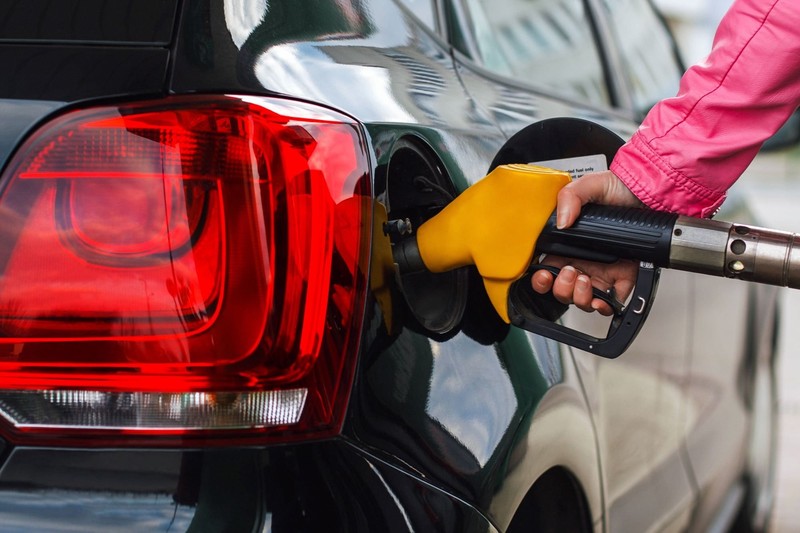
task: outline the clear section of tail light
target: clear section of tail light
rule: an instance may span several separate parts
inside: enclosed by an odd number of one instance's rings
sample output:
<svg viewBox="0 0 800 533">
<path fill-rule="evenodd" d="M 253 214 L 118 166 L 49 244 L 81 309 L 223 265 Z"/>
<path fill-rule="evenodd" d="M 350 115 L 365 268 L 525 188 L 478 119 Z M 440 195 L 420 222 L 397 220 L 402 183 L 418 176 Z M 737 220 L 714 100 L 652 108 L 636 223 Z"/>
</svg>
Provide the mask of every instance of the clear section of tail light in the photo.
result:
<svg viewBox="0 0 800 533">
<path fill-rule="evenodd" d="M 284 439 L 288 436 L 327 435 L 339 430 L 351 378 L 363 306 L 370 206 L 369 164 L 360 127 L 347 117 L 322 108 L 284 100 L 246 97 L 199 96 L 74 111 L 45 124 L 23 144 L 1 179 L 0 200 L 0 413 L 11 424 L 11 438 L 56 440 L 91 435 L 103 443 L 147 437 L 198 438 Z"/>
</svg>

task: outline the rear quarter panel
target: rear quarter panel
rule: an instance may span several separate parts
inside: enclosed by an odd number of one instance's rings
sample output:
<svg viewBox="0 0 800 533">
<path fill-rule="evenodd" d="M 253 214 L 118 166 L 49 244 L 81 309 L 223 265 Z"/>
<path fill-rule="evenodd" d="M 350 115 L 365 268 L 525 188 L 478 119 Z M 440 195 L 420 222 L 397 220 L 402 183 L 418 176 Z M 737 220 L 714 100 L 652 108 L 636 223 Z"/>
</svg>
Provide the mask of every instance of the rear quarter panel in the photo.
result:
<svg viewBox="0 0 800 533">
<path fill-rule="evenodd" d="M 558 346 L 508 326 L 478 326 L 494 333 L 477 337 L 464 323 L 446 334 L 432 335 L 404 326 L 389 334 L 381 308 L 374 299 L 368 303 L 360 365 L 344 435 L 369 451 L 472 504 L 501 527 L 509 523 L 519 501 L 538 474 L 554 464 L 565 464 L 581 479 L 598 523 L 602 514 L 596 446 L 590 417 L 570 358 L 563 356 Z M 215 91 L 284 94 L 326 104 L 353 115 L 366 126 L 375 160 L 375 191 L 379 200 L 386 189 L 386 165 L 397 140 L 411 137 L 428 146 L 459 190 L 483 177 L 506 137 L 488 113 L 472 99 L 461 83 L 448 50 L 409 14 L 391 1 L 374 1 L 348 4 L 351 8 L 321 12 L 318 7 L 329 3 L 270 2 L 268 10 L 249 14 L 227 12 L 220 3 L 185 1 L 171 89 L 176 92 Z M 489 305 L 484 296 L 468 305 L 465 322 L 483 320 Z"/>
</svg>

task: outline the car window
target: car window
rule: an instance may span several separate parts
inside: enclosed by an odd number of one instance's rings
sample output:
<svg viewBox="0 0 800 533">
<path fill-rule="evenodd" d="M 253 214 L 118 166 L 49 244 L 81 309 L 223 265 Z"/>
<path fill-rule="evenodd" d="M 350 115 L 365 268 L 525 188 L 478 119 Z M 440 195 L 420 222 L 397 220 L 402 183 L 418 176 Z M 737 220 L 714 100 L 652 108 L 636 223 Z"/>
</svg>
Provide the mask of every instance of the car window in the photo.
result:
<svg viewBox="0 0 800 533">
<path fill-rule="evenodd" d="M 436 29 L 436 11 L 434 3 L 434 0 L 399 0 L 399 2 L 409 8 L 419 20 L 432 29 Z"/>
<path fill-rule="evenodd" d="M 489 70 L 524 82 L 549 88 L 563 95 L 598 104 L 609 104 L 609 99 L 601 57 L 583 0 L 453 0 L 451 7 L 454 28 L 450 32 L 459 37 L 452 45 Z"/>
<path fill-rule="evenodd" d="M 648 1 L 636 0 L 604 0 L 603 4 L 607 12 L 620 52 L 632 95 L 635 110 L 643 114 L 659 100 L 676 94 L 683 69 L 676 51 L 672 37 L 661 19 Z"/>
</svg>

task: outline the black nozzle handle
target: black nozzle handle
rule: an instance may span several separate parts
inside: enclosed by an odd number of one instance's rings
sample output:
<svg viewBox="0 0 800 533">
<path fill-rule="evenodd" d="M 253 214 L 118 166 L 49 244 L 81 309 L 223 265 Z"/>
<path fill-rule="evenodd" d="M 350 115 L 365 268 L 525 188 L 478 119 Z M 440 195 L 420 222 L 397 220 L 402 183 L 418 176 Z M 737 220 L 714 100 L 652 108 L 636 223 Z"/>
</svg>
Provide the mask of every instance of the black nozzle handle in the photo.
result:
<svg viewBox="0 0 800 533">
<path fill-rule="evenodd" d="M 531 292 L 529 279 L 518 282 L 512 288 L 509 298 L 509 315 L 512 324 L 532 332 L 597 355 L 608 358 L 616 358 L 626 350 L 637 336 L 649 313 L 657 288 L 660 270 L 651 263 L 640 261 L 636 284 L 628 305 L 624 308 L 615 310 L 605 338 L 596 337 L 568 327 L 558 321 L 556 316 L 541 316 L 537 309 L 526 301 L 530 299 Z"/>
<path fill-rule="evenodd" d="M 649 209 L 596 205 L 586 205 L 575 223 L 570 228 L 558 229 L 555 224 L 555 213 L 550 218 L 536 243 L 536 252 L 607 263 L 611 263 L 621 259 L 627 259 L 651 263 L 657 267 L 665 267 L 669 265 L 670 249 L 674 226 L 678 218 L 677 214 L 655 211 Z"/>
<path fill-rule="evenodd" d="M 537 309 L 548 308 L 540 302 L 535 305 L 529 304 L 542 296 L 530 295 L 529 279 L 512 287 L 509 298 L 509 316 L 513 324 L 530 331 L 607 358 L 613 358 L 622 354 L 636 337 L 648 315 L 655 296 L 661 267 L 669 266 L 672 237 L 678 215 L 645 209 L 594 205 L 587 205 L 571 228 L 557 229 L 555 225 L 555 215 L 551 216 L 537 241 L 535 257 L 543 253 L 599 262 L 610 263 L 623 259 L 637 261 L 639 266 L 635 287 L 626 307 L 615 309 L 606 337 L 595 337 L 568 327 L 558 322 L 557 317 L 539 313 Z"/>
</svg>

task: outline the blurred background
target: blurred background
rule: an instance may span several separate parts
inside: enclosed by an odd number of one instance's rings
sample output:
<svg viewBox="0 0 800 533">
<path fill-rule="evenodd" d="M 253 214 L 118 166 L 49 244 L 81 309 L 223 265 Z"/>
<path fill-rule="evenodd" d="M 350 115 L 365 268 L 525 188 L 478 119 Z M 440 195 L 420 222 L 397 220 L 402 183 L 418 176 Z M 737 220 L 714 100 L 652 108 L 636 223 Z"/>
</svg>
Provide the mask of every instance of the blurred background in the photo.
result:
<svg viewBox="0 0 800 533">
<path fill-rule="evenodd" d="M 782 296 L 782 327 L 779 346 L 778 376 L 780 416 L 780 433 L 778 443 L 777 494 L 771 529 L 771 533 L 784 533 L 800 531 L 800 507 L 796 503 L 800 494 L 800 460 L 795 452 L 800 448 L 800 356 L 797 352 L 800 339 L 793 325 L 800 324 L 800 291 L 784 289 Z M 778 149 L 762 152 L 730 192 L 745 197 L 764 227 L 800 233 L 800 144 L 794 142 Z M 654 0 L 665 14 L 678 42 L 681 53 L 687 66 L 703 59 L 710 50 L 716 26 L 730 5 L 732 0 Z"/>
</svg>

